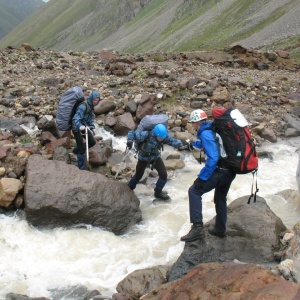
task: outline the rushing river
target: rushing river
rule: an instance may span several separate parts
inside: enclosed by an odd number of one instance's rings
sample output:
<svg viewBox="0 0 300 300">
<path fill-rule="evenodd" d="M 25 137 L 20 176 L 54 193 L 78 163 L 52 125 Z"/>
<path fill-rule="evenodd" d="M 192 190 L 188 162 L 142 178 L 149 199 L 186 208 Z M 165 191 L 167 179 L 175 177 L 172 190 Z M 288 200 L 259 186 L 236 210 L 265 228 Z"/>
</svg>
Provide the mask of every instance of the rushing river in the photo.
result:
<svg viewBox="0 0 300 300">
<path fill-rule="evenodd" d="M 22 212 L 6 215 L 0 215 L 0 299 L 5 299 L 5 295 L 10 292 L 24 294 L 33 297 L 41 296 L 52 297 L 50 290 L 70 286 L 83 285 L 91 289 L 97 289 L 104 295 L 112 295 L 115 291 L 116 285 L 129 273 L 135 270 L 162 264 L 171 264 L 177 259 L 183 249 L 184 243 L 180 242 L 180 236 L 184 235 L 190 229 L 187 191 L 202 166 L 197 163 L 190 153 L 185 151 L 183 157 L 186 165 L 183 169 L 173 172 L 169 172 L 170 178 L 166 187 L 172 200 L 169 204 L 152 205 L 153 194 L 149 195 L 141 194 L 141 187 L 137 188 L 135 192 L 140 199 L 143 218 L 142 223 L 135 226 L 123 236 L 116 236 L 112 233 L 90 226 L 86 228 L 59 228 L 52 230 L 41 230 L 31 227 L 26 221 Z M 286 189 L 298 189 L 295 177 L 298 160 L 298 155 L 296 151 L 300 146 L 300 139 L 295 138 L 286 142 L 282 142 L 265 146 L 264 149 L 273 152 L 272 157 L 260 159 L 258 176 L 259 196 L 264 197 L 273 211 L 282 219 L 286 226 L 290 228 L 299 220 L 300 204 L 287 202 L 282 197 L 274 194 Z M 228 197 L 228 203 L 241 196 L 247 195 L 251 192 L 252 175 L 238 175 L 232 184 Z M 213 191 L 203 196 L 204 223 L 214 217 Z M 125 138 L 117 139 L 101 131 L 101 135 L 113 138 L 114 148 L 124 150 L 125 146 Z"/>
</svg>

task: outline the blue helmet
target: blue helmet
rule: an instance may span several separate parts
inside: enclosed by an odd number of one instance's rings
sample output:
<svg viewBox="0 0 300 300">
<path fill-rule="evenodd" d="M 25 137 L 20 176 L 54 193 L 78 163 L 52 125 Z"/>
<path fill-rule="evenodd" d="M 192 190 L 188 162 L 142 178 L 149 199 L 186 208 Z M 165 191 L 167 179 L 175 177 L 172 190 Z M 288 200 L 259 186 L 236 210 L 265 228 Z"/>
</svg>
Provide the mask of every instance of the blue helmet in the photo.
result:
<svg viewBox="0 0 300 300">
<path fill-rule="evenodd" d="M 159 124 L 155 126 L 153 130 L 153 132 L 156 136 L 156 137 L 160 138 L 164 138 L 162 139 L 166 138 L 167 134 L 167 129 L 163 124 Z"/>
</svg>

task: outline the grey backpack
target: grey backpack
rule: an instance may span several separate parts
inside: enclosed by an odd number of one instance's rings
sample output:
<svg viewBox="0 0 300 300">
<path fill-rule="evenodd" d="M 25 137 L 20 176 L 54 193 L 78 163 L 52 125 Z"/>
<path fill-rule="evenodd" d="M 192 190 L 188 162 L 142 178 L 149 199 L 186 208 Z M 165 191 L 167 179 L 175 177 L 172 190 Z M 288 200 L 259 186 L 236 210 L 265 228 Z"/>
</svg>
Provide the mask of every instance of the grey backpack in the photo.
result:
<svg viewBox="0 0 300 300">
<path fill-rule="evenodd" d="M 141 119 L 141 120 L 136 130 L 137 131 L 143 131 L 147 130 L 147 131 L 151 130 L 158 124 L 163 124 L 167 129 L 168 127 L 168 116 L 164 114 L 160 114 L 156 115 L 147 115 Z"/>
<path fill-rule="evenodd" d="M 56 123 L 57 129 L 61 131 L 65 131 L 70 130 L 72 123 L 72 119 L 76 111 L 76 108 L 82 103 L 84 103 L 84 95 L 82 89 L 78 85 L 67 90 L 61 97 L 59 102 L 57 111 L 56 116 Z"/>
<path fill-rule="evenodd" d="M 136 130 L 136 131 L 140 132 L 141 131 L 149 131 L 149 132 L 158 124 L 163 124 L 167 129 L 168 127 L 168 116 L 164 114 L 159 114 L 157 115 L 147 115 L 142 118 Z M 143 146 L 146 142 L 149 137 L 149 133 L 148 136 L 144 142 L 135 142 L 134 145 L 136 151 L 141 151 L 141 150 Z"/>
</svg>

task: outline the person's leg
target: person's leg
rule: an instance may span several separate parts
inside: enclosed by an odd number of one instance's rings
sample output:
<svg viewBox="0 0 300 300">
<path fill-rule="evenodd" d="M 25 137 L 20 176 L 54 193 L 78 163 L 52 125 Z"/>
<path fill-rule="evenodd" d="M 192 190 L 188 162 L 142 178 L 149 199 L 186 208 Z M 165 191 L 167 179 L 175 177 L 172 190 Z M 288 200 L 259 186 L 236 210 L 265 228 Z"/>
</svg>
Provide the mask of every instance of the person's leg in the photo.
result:
<svg viewBox="0 0 300 300">
<path fill-rule="evenodd" d="M 216 215 L 215 222 L 215 227 L 208 231 L 213 235 L 215 235 L 221 237 L 225 237 L 227 218 L 227 195 L 230 188 L 231 184 L 234 179 L 236 175 L 232 171 L 223 169 L 219 169 L 219 179 L 220 177 L 219 183 L 215 190 L 214 199 Z"/>
<path fill-rule="evenodd" d="M 80 170 L 86 170 L 86 166 L 85 151 L 85 144 L 82 136 L 80 132 L 74 132 L 73 130 L 73 134 L 76 141 L 76 145 L 77 161 L 77 165 Z"/>
<path fill-rule="evenodd" d="M 86 170 L 86 159 L 85 154 L 77 154 L 77 165 L 80 170 Z"/>
<path fill-rule="evenodd" d="M 203 216 L 202 215 L 202 195 L 210 191 L 215 188 L 218 184 L 219 179 L 218 177 L 218 173 L 216 170 L 211 177 L 207 180 L 206 181 L 202 181 L 202 183 L 201 187 L 197 186 L 194 184 L 190 187 L 188 193 L 189 197 L 190 219 L 191 223 L 195 224 L 196 223 L 202 223 Z"/>
<path fill-rule="evenodd" d="M 210 191 L 216 187 L 218 183 L 218 174 L 216 170 L 208 181 L 203 181 L 201 186 L 197 186 L 194 184 L 190 187 L 188 192 L 189 198 L 190 221 L 193 225 L 189 233 L 181 238 L 181 241 L 187 242 L 203 238 L 205 235 L 203 228 L 202 202 L 202 195 Z"/>
<path fill-rule="evenodd" d="M 136 167 L 136 171 L 134 175 L 128 183 L 128 185 L 131 190 L 133 190 L 137 187 L 136 186 L 142 177 L 144 173 L 148 163 L 144 161 L 138 160 Z"/>
<path fill-rule="evenodd" d="M 190 221 L 192 224 L 190 231 L 186 235 L 182 236 L 180 240 L 184 242 L 188 242 L 204 238 L 205 234 L 203 228 L 202 204 L 202 200 L 203 190 L 201 189 L 197 189 L 194 184 L 188 190 L 189 199 Z"/>
<path fill-rule="evenodd" d="M 165 166 L 161 157 L 158 157 L 155 162 L 154 164 L 154 168 L 157 170 L 159 178 L 158 179 L 155 186 L 154 193 L 155 197 L 163 200 L 167 200 L 171 198 L 168 195 L 162 191 L 167 181 L 167 172 Z"/>
</svg>

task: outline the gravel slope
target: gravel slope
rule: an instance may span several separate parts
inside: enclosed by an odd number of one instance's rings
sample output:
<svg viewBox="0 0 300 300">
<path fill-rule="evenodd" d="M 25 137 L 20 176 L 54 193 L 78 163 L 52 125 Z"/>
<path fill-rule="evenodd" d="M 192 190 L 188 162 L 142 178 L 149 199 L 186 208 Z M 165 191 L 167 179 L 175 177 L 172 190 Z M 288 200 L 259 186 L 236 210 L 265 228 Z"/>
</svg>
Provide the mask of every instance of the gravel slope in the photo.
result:
<svg viewBox="0 0 300 300">
<path fill-rule="evenodd" d="M 138 23 L 134 23 L 132 26 L 128 27 L 123 26 L 115 33 L 110 36 L 99 44 L 94 46 L 90 50 L 95 50 L 102 47 L 114 49 L 123 50 L 137 44 L 142 45 L 151 45 L 151 51 L 157 51 L 161 50 L 172 51 L 192 37 L 200 34 L 229 8 L 235 4 L 236 0 L 224 0 L 216 2 L 216 5 L 199 16 L 199 17 L 163 39 L 160 39 L 160 35 L 171 22 L 175 14 L 176 8 L 180 6 L 184 1 L 175 1 L 172 5 L 167 4 L 162 13 L 150 16 Z M 234 44 L 241 44 L 247 47 L 260 47 L 280 39 L 294 35 L 300 34 L 300 0 L 271 0 L 264 4 L 259 2 L 246 12 L 244 16 L 237 16 L 241 19 L 246 19 L 245 26 L 239 28 L 235 33 L 241 33 L 258 24 L 285 5 L 287 5 L 287 13 L 283 16 L 268 26 L 256 33 L 246 39 L 238 41 Z M 222 27 L 216 34 L 216 38 L 222 35 Z"/>
<path fill-rule="evenodd" d="M 275 22 L 266 27 L 258 33 L 254 34 L 246 39 L 240 41 L 239 43 L 247 47 L 258 47 L 266 45 L 278 40 L 292 36 L 300 34 L 300 0 L 293 2 L 293 8 L 286 14 Z M 262 19 L 273 9 L 275 8 L 291 1 L 278 0 L 274 0 L 264 7 L 265 8 L 255 15 L 258 20 Z"/>
</svg>

